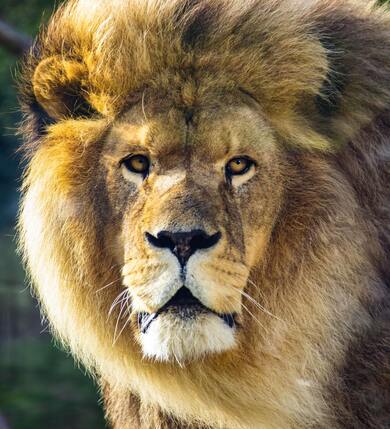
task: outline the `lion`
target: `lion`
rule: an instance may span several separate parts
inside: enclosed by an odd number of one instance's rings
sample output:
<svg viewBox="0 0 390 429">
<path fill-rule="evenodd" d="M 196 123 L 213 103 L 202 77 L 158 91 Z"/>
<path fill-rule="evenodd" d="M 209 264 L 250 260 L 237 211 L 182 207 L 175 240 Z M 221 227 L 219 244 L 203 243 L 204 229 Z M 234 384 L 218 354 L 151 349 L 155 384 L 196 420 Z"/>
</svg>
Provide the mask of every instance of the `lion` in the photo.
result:
<svg viewBox="0 0 390 429">
<path fill-rule="evenodd" d="M 389 257 L 390 15 L 386 8 L 364 0 L 117 0 L 73 0 L 59 7 L 25 59 L 20 83 L 26 170 L 23 180 L 19 227 L 20 246 L 34 289 L 55 336 L 96 379 L 103 395 L 107 420 L 114 429 L 386 429 L 390 420 L 390 286 Z"/>
</svg>

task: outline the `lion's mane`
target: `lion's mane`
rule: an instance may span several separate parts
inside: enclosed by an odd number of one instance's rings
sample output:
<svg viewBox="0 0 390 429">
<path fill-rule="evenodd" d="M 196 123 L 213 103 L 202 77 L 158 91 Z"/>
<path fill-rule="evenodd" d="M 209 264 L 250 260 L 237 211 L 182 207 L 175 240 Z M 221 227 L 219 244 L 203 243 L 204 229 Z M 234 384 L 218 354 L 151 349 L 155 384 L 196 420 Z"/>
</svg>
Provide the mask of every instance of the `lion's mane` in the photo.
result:
<svg viewBox="0 0 390 429">
<path fill-rule="evenodd" d="M 389 359 L 389 248 L 390 14 L 370 1 L 334 0 L 287 1 L 283 0 L 121 0 L 78 0 L 64 4 L 42 32 L 25 61 L 21 83 L 21 101 L 25 117 L 22 125 L 27 163 L 19 227 L 21 247 L 37 295 L 54 332 L 98 379 L 103 387 L 108 417 L 117 429 L 134 428 L 251 428 L 385 428 L 389 421 Z M 283 350 L 274 351 L 271 337 L 261 356 L 252 356 L 250 351 L 257 338 L 253 337 L 229 358 L 216 358 L 207 364 L 195 363 L 185 369 L 142 360 L 134 345 L 123 336 L 112 343 L 115 321 L 106 318 L 118 289 L 106 287 L 120 276 L 99 231 L 108 211 L 104 204 L 104 179 L 91 175 L 91 165 L 98 162 L 104 147 L 100 143 L 112 121 L 141 100 L 145 90 L 151 88 L 162 96 L 168 93 L 180 110 L 200 109 L 209 90 L 227 91 L 237 88 L 256 100 L 279 138 L 289 166 L 284 173 L 291 192 L 285 196 L 284 207 L 273 234 L 266 261 L 255 273 L 256 284 L 262 285 L 263 304 L 284 320 L 275 322 L 274 332 L 287 337 Z"/>
</svg>

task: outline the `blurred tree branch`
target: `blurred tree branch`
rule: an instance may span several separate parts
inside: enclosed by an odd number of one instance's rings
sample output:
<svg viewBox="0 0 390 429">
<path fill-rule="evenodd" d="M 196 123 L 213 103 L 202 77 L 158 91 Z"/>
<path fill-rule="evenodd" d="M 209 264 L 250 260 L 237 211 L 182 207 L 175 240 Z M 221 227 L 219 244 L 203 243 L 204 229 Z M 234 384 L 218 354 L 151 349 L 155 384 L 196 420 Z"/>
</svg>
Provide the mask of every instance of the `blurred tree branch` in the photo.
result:
<svg viewBox="0 0 390 429">
<path fill-rule="evenodd" d="M 27 50 L 28 50 L 32 43 L 32 39 L 24 33 L 18 31 L 4 21 L 0 19 L 0 46 L 1 46 L 10 52 L 18 56 L 23 54 Z"/>
</svg>

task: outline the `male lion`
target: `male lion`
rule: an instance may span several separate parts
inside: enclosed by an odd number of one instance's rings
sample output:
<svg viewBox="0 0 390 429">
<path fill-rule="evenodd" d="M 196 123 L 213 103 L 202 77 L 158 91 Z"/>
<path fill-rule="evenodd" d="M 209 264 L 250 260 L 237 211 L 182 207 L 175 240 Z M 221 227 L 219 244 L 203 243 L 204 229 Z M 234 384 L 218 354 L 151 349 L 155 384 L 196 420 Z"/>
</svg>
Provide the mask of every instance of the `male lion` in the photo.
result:
<svg viewBox="0 0 390 429">
<path fill-rule="evenodd" d="M 25 61 L 22 88 L 27 163 L 19 228 L 21 245 L 37 294 L 55 334 L 96 377 L 102 388 L 108 420 L 115 429 L 337 429 L 390 428 L 390 274 L 386 251 L 389 247 L 390 15 L 384 8 L 364 0 L 74 0 L 59 9 Z"/>
</svg>

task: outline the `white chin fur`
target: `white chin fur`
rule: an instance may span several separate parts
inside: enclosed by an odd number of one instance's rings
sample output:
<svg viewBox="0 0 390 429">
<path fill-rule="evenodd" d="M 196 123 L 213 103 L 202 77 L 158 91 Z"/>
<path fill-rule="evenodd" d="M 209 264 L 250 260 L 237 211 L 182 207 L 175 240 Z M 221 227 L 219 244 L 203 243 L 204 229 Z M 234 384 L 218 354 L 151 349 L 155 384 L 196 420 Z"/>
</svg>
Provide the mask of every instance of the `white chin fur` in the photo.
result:
<svg viewBox="0 0 390 429">
<path fill-rule="evenodd" d="M 150 358 L 160 361 L 176 361 L 180 364 L 200 358 L 208 354 L 223 352 L 235 346 L 235 329 L 228 326 L 221 318 L 214 314 L 200 314 L 194 319 L 183 319 L 172 314 L 161 314 L 152 322 L 146 333 L 140 335 L 140 340 L 144 356 Z"/>
</svg>

